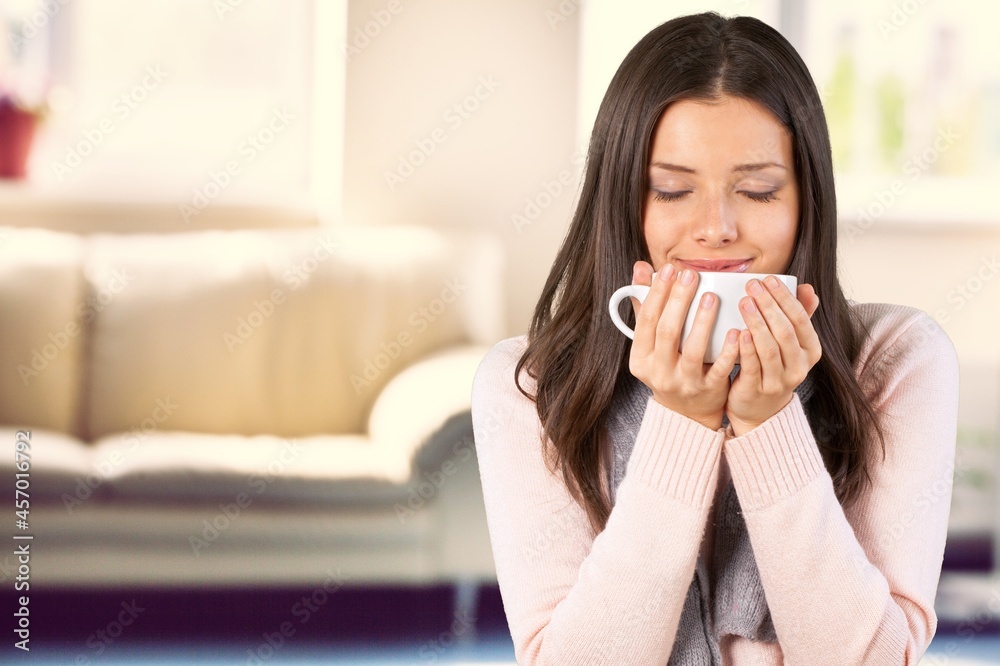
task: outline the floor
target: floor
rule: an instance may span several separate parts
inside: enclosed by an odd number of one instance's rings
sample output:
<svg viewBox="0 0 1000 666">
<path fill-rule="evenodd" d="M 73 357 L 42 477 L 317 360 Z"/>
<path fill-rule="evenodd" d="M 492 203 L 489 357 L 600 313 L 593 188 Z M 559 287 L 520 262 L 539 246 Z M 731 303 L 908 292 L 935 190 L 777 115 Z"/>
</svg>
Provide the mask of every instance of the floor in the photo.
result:
<svg viewBox="0 0 1000 666">
<path fill-rule="evenodd" d="M 921 666 L 983 666 L 1000 664 L 1000 635 L 978 635 L 971 637 L 965 635 L 945 634 L 937 634 L 934 639 L 924 658 L 920 661 Z"/>
<path fill-rule="evenodd" d="M 253 655 L 244 644 L 219 643 L 198 645 L 139 643 L 118 646 L 100 656 L 80 645 L 49 646 L 40 652 L 32 650 L 30 662 L 41 664 L 152 664 L 159 665 L 182 664 L 262 664 L 388 666 L 438 663 L 458 665 L 501 666 L 514 665 L 513 648 L 508 637 L 486 638 L 475 646 L 432 649 L 426 644 L 410 644 L 373 646 L 341 644 L 327 645 L 283 645 L 274 650 L 260 649 Z M 920 666 L 983 666 L 1000 664 L 1000 636 L 978 636 L 969 641 L 953 635 L 938 635 Z"/>
<path fill-rule="evenodd" d="M 485 588 L 478 604 L 475 636 L 462 619 L 451 617 L 451 591 L 447 588 L 433 588 L 417 592 L 409 590 L 338 590 L 339 603 L 317 607 L 307 616 L 302 613 L 297 592 L 219 591 L 192 597 L 191 593 L 176 591 L 95 594 L 71 592 L 32 596 L 31 656 L 0 644 L 0 663 L 76 664 L 232 664 L 260 666 L 267 664 L 387 666 L 425 664 L 514 665 L 513 647 L 505 623 L 498 590 Z M 983 666 L 1000 664 L 1000 621 L 953 621 L 945 618 L 921 666 Z M 119 624 L 119 619 L 132 620 L 126 625 Z M 0 599 L 7 608 L 11 599 Z M 126 611 L 133 608 L 134 620 Z"/>
</svg>

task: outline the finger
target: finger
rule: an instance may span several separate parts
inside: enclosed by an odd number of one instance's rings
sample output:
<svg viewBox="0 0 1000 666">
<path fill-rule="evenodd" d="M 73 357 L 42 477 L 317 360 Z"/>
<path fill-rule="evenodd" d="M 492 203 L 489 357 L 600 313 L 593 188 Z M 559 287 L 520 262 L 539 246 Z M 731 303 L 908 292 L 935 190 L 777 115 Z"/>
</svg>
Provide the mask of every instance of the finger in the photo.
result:
<svg viewBox="0 0 1000 666">
<path fill-rule="evenodd" d="M 644 260 L 637 260 L 633 265 L 634 273 L 641 273 L 646 278 L 651 278 L 654 271 L 653 266 L 648 262 Z M 647 279 L 645 283 L 649 283 Z"/>
<path fill-rule="evenodd" d="M 759 391 L 762 383 L 761 368 L 760 360 L 757 354 L 752 335 L 750 330 L 746 329 L 739 332 L 739 341 L 738 343 L 741 368 L 737 380 L 742 384 L 749 384 L 750 388 Z"/>
<path fill-rule="evenodd" d="M 691 328 L 683 342 L 683 349 L 681 353 L 681 367 L 686 373 L 699 375 L 703 372 L 704 358 L 710 342 L 713 325 L 716 319 L 719 305 L 719 298 L 713 293 L 705 292 L 697 304 L 692 305 L 696 310 Z"/>
<path fill-rule="evenodd" d="M 760 365 L 763 376 L 772 377 L 779 377 L 783 376 L 782 350 L 761 310 L 756 302 L 770 300 L 770 306 L 778 307 L 763 288 L 757 290 L 754 286 L 760 286 L 759 280 L 751 280 L 747 288 L 751 295 L 740 300 L 740 310 L 747 327 L 751 333 L 756 356 Z M 785 318 L 786 325 L 794 338 L 791 326 Z M 794 345 L 798 351 L 797 340 Z M 776 328 L 780 325 L 774 324 Z"/>
<path fill-rule="evenodd" d="M 811 318 L 819 306 L 819 299 L 811 284 L 798 285 L 797 292 L 797 298 L 802 304 Z"/>
<path fill-rule="evenodd" d="M 650 286 L 652 279 L 653 268 L 649 263 L 639 259 L 633 266 L 633 273 L 632 284 Z M 637 314 L 641 303 L 636 297 L 629 297 L 633 308 L 633 312 Z"/>
<path fill-rule="evenodd" d="M 771 275 L 763 281 L 767 290 L 791 325 L 795 335 L 796 344 L 803 349 L 808 349 L 820 346 L 819 340 L 810 318 L 818 307 L 819 301 L 811 285 L 803 285 L 802 290 L 808 294 L 807 303 L 802 302 L 792 296 L 791 292 L 782 283 Z M 784 342 L 779 338 L 779 344 Z"/>
<path fill-rule="evenodd" d="M 785 365 L 798 357 L 801 344 L 798 335 L 799 331 L 793 323 L 793 319 L 805 322 L 811 328 L 808 315 L 803 306 L 779 280 L 772 275 L 762 281 L 752 280 L 748 288 L 772 336 L 777 344 L 779 353 Z M 762 358 L 766 365 L 767 356 L 770 352 L 769 344 L 762 348 L 759 340 L 755 340 Z"/>
<path fill-rule="evenodd" d="M 686 269 L 676 276 L 675 281 L 665 304 L 657 326 L 657 341 L 674 350 L 679 350 L 684 325 L 699 281 L 698 272 Z"/>
<path fill-rule="evenodd" d="M 660 319 L 667 296 L 676 280 L 676 276 L 672 265 L 668 264 L 660 268 L 655 279 L 652 279 L 650 290 L 636 313 L 636 324 L 633 345 L 644 353 L 651 353 L 655 347 L 657 331 L 657 325 Z"/>
<path fill-rule="evenodd" d="M 711 383 L 722 380 L 724 378 L 728 378 L 740 357 L 739 329 L 730 329 L 727 333 L 721 353 L 711 367 L 706 375 L 706 379 Z"/>
</svg>

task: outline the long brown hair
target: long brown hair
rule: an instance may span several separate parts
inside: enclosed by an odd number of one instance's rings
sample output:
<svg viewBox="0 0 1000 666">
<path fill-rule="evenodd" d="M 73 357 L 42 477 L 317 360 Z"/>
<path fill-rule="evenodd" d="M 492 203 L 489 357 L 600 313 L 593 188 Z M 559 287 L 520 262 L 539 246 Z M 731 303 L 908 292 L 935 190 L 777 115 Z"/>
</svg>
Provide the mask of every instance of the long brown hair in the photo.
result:
<svg viewBox="0 0 1000 666">
<path fill-rule="evenodd" d="M 683 99 L 711 100 L 726 95 L 753 100 L 768 109 L 790 131 L 800 192 L 800 220 L 788 273 L 813 286 L 822 301 L 812 320 L 824 353 L 810 372 L 814 390 L 805 411 L 842 506 L 848 506 L 870 482 L 866 461 L 866 443 L 875 434 L 885 445 L 875 415 L 853 372 L 866 331 L 852 314 L 837 277 L 837 236 L 835 192 L 829 138 L 820 98 L 807 68 L 790 43 L 765 23 L 751 17 L 724 18 L 713 12 L 672 19 L 651 31 L 627 54 L 603 98 L 591 137 L 580 198 L 570 228 L 558 252 L 532 317 L 526 350 L 514 369 L 518 390 L 535 401 L 541 424 L 569 489 L 586 510 L 596 531 L 602 531 L 612 508 L 601 487 L 602 431 L 615 394 L 629 379 L 629 341 L 614 328 L 605 308 L 613 290 L 631 281 L 634 260 L 651 260 L 643 235 L 642 216 L 651 139 L 655 124 L 668 104 Z M 536 383 L 537 396 L 528 394 L 517 380 L 525 366 Z M 627 307 L 627 320 L 634 325 L 634 313 Z"/>
</svg>

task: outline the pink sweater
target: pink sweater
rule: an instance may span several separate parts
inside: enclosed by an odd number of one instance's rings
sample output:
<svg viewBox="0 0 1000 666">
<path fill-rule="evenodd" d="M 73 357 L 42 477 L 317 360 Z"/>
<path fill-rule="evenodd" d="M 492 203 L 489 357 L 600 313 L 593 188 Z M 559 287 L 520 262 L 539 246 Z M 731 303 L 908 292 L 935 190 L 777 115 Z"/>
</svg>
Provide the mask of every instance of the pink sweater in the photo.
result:
<svg viewBox="0 0 1000 666">
<path fill-rule="evenodd" d="M 581 506 L 571 498 L 559 472 L 551 472 L 544 455 L 536 406 L 513 385 L 514 366 L 526 347 L 526 335 L 507 339 L 493 346 L 477 370 L 472 393 L 472 413 L 487 516 L 498 580 L 519 664 L 664 666 L 668 661 L 699 552 L 710 554 L 714 501 L 732 474 L 779 641 L 770 643 L 729 636 L 720 646 L 725 664 L 880 665 L 918 664 L 937 628 L 933 603 L 940 574 L 949 516 L 957 428 L 958 362 L 952 342 L 931 317 L 911 307 L 848 302 L 872 330 L 859 358 L 858 377 L 886 432 L 886 457 L 876 456 L 871 488 L 847 512 L 839 505 L 798 396 L 764 424 L 738 437 L 723 429 L 713 431 L 650 399 L 606 529 L 595 535 Z M 536 384 L 522 371 L 522 384 L 533 396 Z"/>
</svg>

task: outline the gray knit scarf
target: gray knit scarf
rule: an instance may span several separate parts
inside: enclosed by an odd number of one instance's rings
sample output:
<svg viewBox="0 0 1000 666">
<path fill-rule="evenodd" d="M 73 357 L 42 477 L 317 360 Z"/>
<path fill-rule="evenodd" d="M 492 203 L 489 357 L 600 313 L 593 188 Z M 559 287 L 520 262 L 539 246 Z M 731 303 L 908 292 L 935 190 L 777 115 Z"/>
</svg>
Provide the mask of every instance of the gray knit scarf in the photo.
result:
<svg viewBox="0 0 1000 666">
<path fill-rule="evenodd" d="M 695 574 L 687 592 L 678 630 L 668 666 L 720 666 L 722 662 L 719 647 L 719 639 L 725 634 L 735 634 L 757 641 L 773 641 L 777 639 L 739 502 L 731 477 L 720 497 L 715 524 L 713 556 L 715 571 L 709 572 L 700 554 L 697 560 Z M 613 445 L 610 472 L 611 504 L 615 502 L 616 491 L 624 476 L 651 390 L 637 379 L 631 376 L 628 385 L 616 395 L 607 421 L 608 431 Z M 804 405 L 812 393 L 812 380 L 808 377 L 795 391 Z M 737 366 L 731 375 L 732 380 L 739 371 Z M 723 417 L 723 427 L 728 426 L 728 419 Z"/>
</svg>

